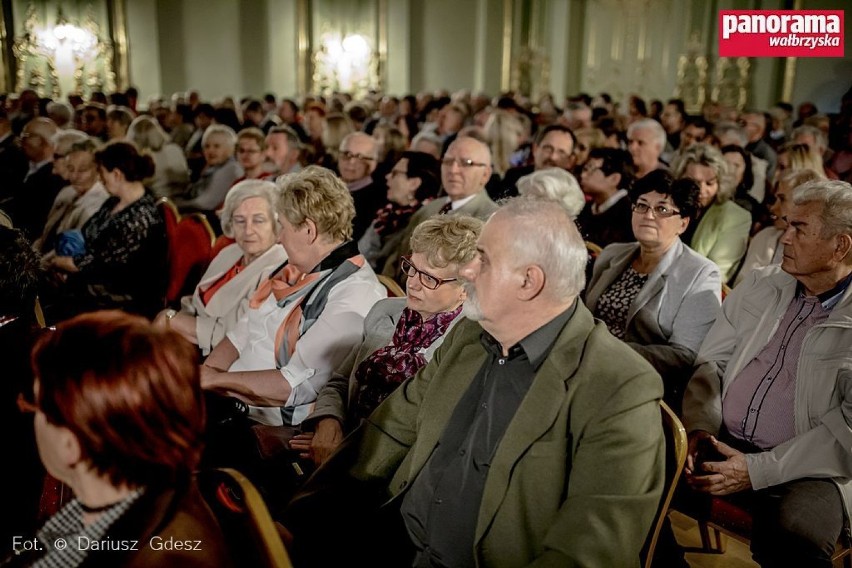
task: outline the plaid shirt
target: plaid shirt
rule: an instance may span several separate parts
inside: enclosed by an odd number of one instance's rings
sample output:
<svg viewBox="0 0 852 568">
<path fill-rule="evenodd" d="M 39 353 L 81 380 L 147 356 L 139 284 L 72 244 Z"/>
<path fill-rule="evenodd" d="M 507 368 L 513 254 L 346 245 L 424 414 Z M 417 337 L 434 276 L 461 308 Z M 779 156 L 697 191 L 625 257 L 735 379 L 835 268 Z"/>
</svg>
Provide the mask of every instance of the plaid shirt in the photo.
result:
<svg viewBox="0 0 852 568">
<path fill-rule="evenodd" d="M 138 490 L 101 513 L 94 522 L 84 526 L 82 520 L 84 512 L 79 499 L 74 499 L 46 522 L 36 535 L 43 550 L 42 556 L 33 564 L 33 568 L 73 568 L 79 566 L 91 552 L 106 552 L 115 551 L 108 546 L 120 546 L 122 542 L 116 541 L 102 547 L 96 543 L 104 538 L 110 526 L 122 516 L 142 494 L 144 490 Z"/>
</svg>

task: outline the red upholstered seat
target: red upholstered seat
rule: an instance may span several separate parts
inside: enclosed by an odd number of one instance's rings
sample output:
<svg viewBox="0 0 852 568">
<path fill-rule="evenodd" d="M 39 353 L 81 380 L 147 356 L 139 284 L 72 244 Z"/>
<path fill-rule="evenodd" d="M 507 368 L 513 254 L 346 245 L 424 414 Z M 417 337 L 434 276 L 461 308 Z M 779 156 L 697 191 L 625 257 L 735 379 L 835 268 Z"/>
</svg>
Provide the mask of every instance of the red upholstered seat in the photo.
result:
<svg viewBox="0 0 852 568">
<path fill-rule="evenodd" d="M 236 242 L 234 238 L 228 237 L 224 235 L 220 235 L 215 241 L 212 251 L 211 256 L 211 260 L 217 256 L 224 248 Z"/>
<path fill-rule="evenodd" d="M 169 277 L 166 298 L 167 305 L 176 305 L 182 296 L 191 293 L 212 259 L 212 250 L 215 234 L 204 216 L 198 213 L 181 216 L 172 202 L 165 197 L 157 201 L 165 219 L 169 250 Z"/>
</svg>

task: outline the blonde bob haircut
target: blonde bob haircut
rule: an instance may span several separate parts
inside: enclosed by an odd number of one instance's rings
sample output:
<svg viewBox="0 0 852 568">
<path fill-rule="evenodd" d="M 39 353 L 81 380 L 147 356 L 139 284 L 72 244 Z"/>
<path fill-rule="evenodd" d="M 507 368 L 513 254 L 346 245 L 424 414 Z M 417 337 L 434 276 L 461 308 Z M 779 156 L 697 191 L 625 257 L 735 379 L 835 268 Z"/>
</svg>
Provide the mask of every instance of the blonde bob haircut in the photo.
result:
<svg viewBox="0 0 852 568">
<path fill-rule="evenodd" d="M 299 172 L 278 177 L 276 181 L 281 192 L 278 204 L 278 212 L 286 218 L 289 223 L 295 227 L 302 227 L 308 218 L 315 223 L 319 235 L 332 242 L 345 242 L 352 238 L 352 223 L 355 216 L 354 202 L 345 184 L 331 170 L 318 166 L 309 166 Z"/>
<path fill-rule="evenodd" d="M 719 149 L 709 144 L 699 143 L 689 147 L 673 165 L 673 171 L 675 178 L 679 179 L 686 176 L 686 171 L 689 165 L 695 164 L 711 168 L 716 176 L 719 188 L 715 199 L 715 203 L 723 203 L 731 199 L 734 195 L 736 188 L 733 177 L 729 171 L 728 165 Z"/>
<path fill-rule="evenodd" d="M 263 198 L 268 203 L 269 214 L 274 226 L 275 236 L 281 231 L 278 212 L 276 211 L 279 195 L 279 188 L 273 182 L 254 179 L 248 179 L 235 184 L 228 192 L 225 198 L 220 218 L 223 232 L 227 237 L 234 238 L 232 219 L 234 212 L 246 199 L 257 197 Z"/>
<path fill-rule="evenodd" d="M 426 220 L 417 226 L 411 236 L 410 245 L 413 253 L 424 254 L 429 264 L 437 268 L 443 268 L 453 265 L 459 267 L 472 261 L 477 253 L 476 245 L 484 223 L 480 220 L 466 215 L 443 215 Z"/>
</svg>

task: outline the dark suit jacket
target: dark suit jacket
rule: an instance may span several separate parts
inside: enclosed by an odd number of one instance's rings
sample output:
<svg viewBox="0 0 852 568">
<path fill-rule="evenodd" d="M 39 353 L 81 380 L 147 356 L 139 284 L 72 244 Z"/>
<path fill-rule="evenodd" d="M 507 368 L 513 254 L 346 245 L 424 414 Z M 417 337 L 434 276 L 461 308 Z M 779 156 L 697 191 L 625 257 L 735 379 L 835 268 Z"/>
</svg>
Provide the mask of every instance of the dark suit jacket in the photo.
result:
<svg viewBox="0 0 852 568">
<path fill-rule="evenodd" d="M 53 173 L 53 163 L 48 163 L 27 178 L 23 183 L 17 197 L 14 199 L 11 209 L 11 216 L 16 228 L 20 228 L 30 240 L 34 240 L 40 236 L 45 225 L 49 211 L 58 193 L 66 184 L 65 180 Z"/>
<path fill-rule="evenodd" d="M 20 192 L 20 187 L 27 172 L 28 168 L 28 162 L 23 152 L 16 142 L 16 138 L 13 135 L 0 142 L 0 207 L 4 207 L 4 202 L 10 200 Z"/>
<path fill-rule="evenodd" d="M 479 567 L 540 566 L 638 566 L 640 552 L 657 509 L 664 481 L 664 444 L 659 403 L 662 392 L 661 378 L 643 358 L 612 336 L 601 323 L 595 323 L 587 309 L 580 303 L 539 370 L 496 450 L 490 468 L 480 506 L 473 553 Z M 464 319 L 454 328 L 429 364 L 392 394 L 314 476 L 305 489 L 304 500 L 330 486 L 338 471 L 366 488 L 379 486 L 387 504 L 396 503 L 426 464 L 459 401 L 487 357 L 480 339 L 482 328 L 476 323 Z"/>
<path fill-rule="evenodd" d="M 352 239 L 357 242 L 372 223 L 377 211 L 387 203 L 387 187 L 382 183 L 374 181 L 363 188 L 351 193 L 353 198 L 356 212 L 355 218 L 353 222 L 353 235 Z"/>
</svg>

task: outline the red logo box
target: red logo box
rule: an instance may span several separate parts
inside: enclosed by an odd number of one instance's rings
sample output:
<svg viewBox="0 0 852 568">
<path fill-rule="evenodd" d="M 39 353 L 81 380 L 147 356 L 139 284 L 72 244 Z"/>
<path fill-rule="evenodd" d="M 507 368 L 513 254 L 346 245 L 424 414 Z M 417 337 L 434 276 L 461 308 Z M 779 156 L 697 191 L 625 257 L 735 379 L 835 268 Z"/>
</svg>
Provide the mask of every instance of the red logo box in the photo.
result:
<svg viewBox="0 0 852 568">
<path fill-rule="evenodd" d="M 844 10 L 720 10 L 718 24 L 719 57 L 844 57 Z"/>
</svg>

